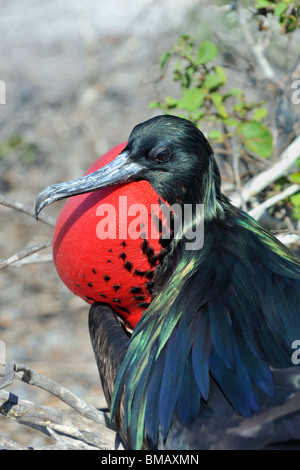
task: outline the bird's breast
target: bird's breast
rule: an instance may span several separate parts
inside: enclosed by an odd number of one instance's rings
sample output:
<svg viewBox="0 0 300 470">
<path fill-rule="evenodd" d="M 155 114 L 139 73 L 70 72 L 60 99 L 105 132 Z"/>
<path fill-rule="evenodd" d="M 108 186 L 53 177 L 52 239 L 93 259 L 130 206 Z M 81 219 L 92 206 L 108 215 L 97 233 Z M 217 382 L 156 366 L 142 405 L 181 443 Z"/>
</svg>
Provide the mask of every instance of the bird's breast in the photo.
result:
<svg viewBox="0 0 300 470">
<path fill-rule="evenodd" d="M 166 249 L 162 247 L 161 237 L 163 217 L 159 208 L 163 201 L 147 181 L 139 181 L 103 189 L 90 193 L 75 196 L 67 200 L 59 216 L 55 227 L 53 239 L 53 257 L 55 266 L 60 277 L 66 286 L 74 293 L 89 303 L 102 302 L 110 304 L 117 313 L 133 328 L 150 302 L 156 267 L 163 258 Z M 120 144 L 95 162 L 86 173 L 90 173 L 112 161 L 124 148 L 126 144 Z"/>
</svg>

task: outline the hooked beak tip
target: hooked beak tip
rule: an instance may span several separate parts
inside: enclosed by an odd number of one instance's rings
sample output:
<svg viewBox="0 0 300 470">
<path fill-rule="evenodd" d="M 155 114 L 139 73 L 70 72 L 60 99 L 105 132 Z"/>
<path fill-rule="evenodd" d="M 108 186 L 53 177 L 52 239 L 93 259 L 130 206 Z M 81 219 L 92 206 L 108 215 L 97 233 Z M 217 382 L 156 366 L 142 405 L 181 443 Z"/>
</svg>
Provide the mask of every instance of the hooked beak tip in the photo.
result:
<svg viewBox="0 0 300 470">
<path fill-rule="evenodd" d="M 45 188 L 39 193 L 36 199 L 34 210 L 35 217 L 38 221 L 38 215 L 44 207 L 53 203 L 53 202 L 73 196 L 90 192 L 103 188 L 118 184 L 132 181 L 140 173 L 143 168 L 137 163 L 133 162 L 128 162 L 128 151 L 123 151 L 117 158 L 110 163 L 92 173 L 68 182 L 56 184 Z"/>
<path fill-rule="evenodd" d="M 39 208 L 37 208 L 36 204 L 34 207 L 34 216 L 37 221 L 39 221 L 39 213 L 40 213 L 42 209 L 39 210 Z"/>
<path fill-rule="evenodd" d="M 52 185 L 54 186 L 47 187 L 42 190 L 41 190 L 36 199 L 34 205 L 34 215 L 37 221 L 41 211 L 48 205 L 49 205 L 56 200 L 55 196 L 56 190 L 56 185 Z"/>
</svg>

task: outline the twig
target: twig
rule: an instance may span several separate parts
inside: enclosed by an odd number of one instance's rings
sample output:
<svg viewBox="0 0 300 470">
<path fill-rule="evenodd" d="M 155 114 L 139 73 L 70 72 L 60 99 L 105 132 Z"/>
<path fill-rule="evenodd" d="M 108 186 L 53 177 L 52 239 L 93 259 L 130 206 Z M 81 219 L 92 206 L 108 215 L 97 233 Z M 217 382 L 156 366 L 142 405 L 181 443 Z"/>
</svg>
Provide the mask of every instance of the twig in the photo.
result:
<svg viewBox="0 0 300 470">
<path fill-rule="evenodd" d="M 4 380 L 5 386 L 9 385 L 12 381 L 8 382 L 7 377 L 8 375 L 11 381 L 11 377 L 22 381 L 30 385 L 36 386 L 52 394 L 87 418 L 88 418 L 102 425 L 107 425 L 102 413 L 95 408 L 87 404 L 70 391 L 53 380 L 45 376 L 30 369 L 28 366 L 12 362 L 7 364 L 4 369 L 0 364 L 0 376 L 4 376 Z M 0 388 L 4 388 L 3 385 L 0 384 Z"/>
<path fill-rule="evenodd" d="M 5 377 L 0 385 L 1 389 L 11 384 L 14 379 L 20 380 L 30 385 L 39 387 L 57 397 L 73 409 L 68 411 L 50 407 L 37 405 L 29 401 L 20 399 L 15 395 L 4 390 L 0 390 L 0 413 L 4 416 L 36 429 L 56 440 L 56 444 L 47 448 L 52 450 L 63 449 L 83 449 L 98 448 L 102 450 L 124 449 L 116 433 L 105 412 L 101 411 L 86 403 L 70 391 L 53 380 L 32 370 L 25 365 L 10 362 L 5 366 L 0 364 L 0 376 Z M 11 448 L 18 447 L 18 444 L 0 437 L 0 448 Z"/>
<path fill-rule="evenodd" d="M 15 200 L 2 194 L 0 194 L 0 204 L 5 206 L 16 210 L 27 214 L 35 218 L 33 207 Z M 44 212 L 39 215 L 39 221 L 51 226 L 55 226 L 56 220 L 52 217 L 47 214 L 47 213 Z"/>
<path fill-rule="evenodd" d="M 12 384 L 15 377 L 14 367 L 14 363 L 13 362 L 9 362 L 3 366 L 4 365 L 0 364 L 0 376 L 4 377 L 0 382 L 0 390 L 3 389 Z"/>
<path fill-rule="evenodd" d="M 21 399 L 15 395 L 3 390 L 0 393 L 0 411 L 1 415 L 36 429 L 46 435 L 55 438 L 60 442 L 63 434 L 69 440 L 69 444 L 65 441 L 64 447 L 58 444 L 51 448 L 72 449 L 92 448 L 106 450 L 111 450 L 118 446 L 118 451 L 123 449 L 117 440 L 115 432 L 106 427 L 92 421 L 71 410 L 62 410 L 57 408 L 38 405 L 26 400 Z"/>
<path fill-rule="evenodd" d="M 28 448 L 16 442 L 1 435 L 0 436 L 0 450 L 28 450 Z"/>
<path fill-rule="evenodd" d="M 229 197 L 233 205 L 240 207 L 242 202 L 242 201 L 247 202 L 253 196 L 257 194 L 280 177 L 286 175 L 291 166 L 295 163 L 300 154 L 300 136 L 298 136 L 284 151 L 281 155 L 280 160 L 270 168 L 257 175 L 245 184 L 242 189 L 242 198 L 238 191 L 233 192 Z"/>
<path fill-rule="evenodd" d="M 294 233 L 290 233 L 286 234 L 281 234 L 276 236 L 277 239 L 287 246 L 292 245 L 300 245 L 300 237 L 298 234 Z"/>
<path fill-rule="evenodd" d="M 9 265 L 34 253 L 48 247 L 52 245 L 52 239 L 45 241 L 32 246 L 22 250 L 6 259 L 1 259 L 0 262 L 0 269 L 2 269 Z"/>
<path fill-rule="evenodd" d="M 38 253 L 35 253 L 27 257 L 12 263 L 12 266 L 18 268 L 26 264 L 32 264 L 43 263 L 52 262 L 53 258 L 52 254 L 39 255 Z"/>
<path fill-rule="evenodd" d="M 241 199 L 241 206 L 243 210 L 246 210 L 246 204 L 244 200 L 243 199 L 242 189 L 241 180 L 239 172 L 239 164 L 240 156 L 241 146 L 236 143 L 238 142 L 233 142 L 233 156 L 232 154 L 233 169 L 234 177 L 238 192 L 239 192 Z"/>
<path fill-rule="evenodd" d="M 239 2 L 237 2 L 237 8 L 239 24 L 242 28 L 245 38 L 247 42 L 251 47 L 253 51 L 253 54 L 265 78 L 270 79 L 275 82 L 275 75 L 273 70 L 270 64 L 265 56 L 263 52 L 263 45 L 259 43 L 255 42 L 254 38 L 251 32 L 246 18 L 244 17 L 245 13 L 244 9 L 240 8 Z"/>
<path fill-rule="evenodd" d="M 300 185 L 296 184 L 293 184 L 278 194 L 275 195 L 266 200 L 265 201 L 249 211 L 249 213 L 254 219 L 259 220 L 260 218 L 266 210 L 279 202 L 284 199 L 291 196 L 292 195 L 296 192 L 300 190 Z"/>
</svg>

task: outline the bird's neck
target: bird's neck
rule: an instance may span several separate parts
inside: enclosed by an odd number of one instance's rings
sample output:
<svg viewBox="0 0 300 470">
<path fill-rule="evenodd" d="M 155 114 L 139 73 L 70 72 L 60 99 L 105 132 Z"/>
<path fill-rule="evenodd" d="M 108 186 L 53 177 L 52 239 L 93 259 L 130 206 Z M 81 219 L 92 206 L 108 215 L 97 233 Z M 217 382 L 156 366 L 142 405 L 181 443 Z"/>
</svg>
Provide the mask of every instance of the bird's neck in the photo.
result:
<svg viewBox="0 0 300 470">
<path fill-rule="evenodd" d="M 226 198 L 222 195 L 220 185 L 221 182 L 219 173 L 216 167 L 215 159 L 210 159 L 207 171 L 203 174 L 201 179 L 197 178 L 197 181 L 195 185 L 195 192 L 193 196 L 194 201 L 199 204 L 203 204 L 204 214 L 204 219 L 206 223 L 216 220 L 225 220 L 225 209 L 228 202 Z"/>
</svg>

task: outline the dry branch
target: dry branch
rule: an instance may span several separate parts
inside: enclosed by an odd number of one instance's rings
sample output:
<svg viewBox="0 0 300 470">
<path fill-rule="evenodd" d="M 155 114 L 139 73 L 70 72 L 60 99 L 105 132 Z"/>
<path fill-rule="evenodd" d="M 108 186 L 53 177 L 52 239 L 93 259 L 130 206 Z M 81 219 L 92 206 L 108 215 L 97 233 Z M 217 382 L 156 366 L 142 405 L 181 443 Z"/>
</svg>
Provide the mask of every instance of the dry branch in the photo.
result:
<svg viewBox="0 0 300 470">
<path fill-rule="evenodd" d="M 247 202 L 252 197 L 260 192 L 282 176 L 286 175 L 288 171 L 295 163 L 300 154 L 300 135 L 285 149 L 280 158 L 272 167 L 262 172 L 243 185 L 241 192 L 237 191 L 233 192 L 229 197 L 229 198 L 234 206 L 241 207 L 242 201 Z"/>
<path fill-rule="evenodd" d="M 34 428 L 56 440 L 56 444 L 46 448 L 57 449 L 88 449 L 92 448 L 104 450 L 110 450 L 114 449 L 123 450 L 123 447 L 106 413 L 97 409 L 86 403 L 70 391 L 53 380 L 32 370 L 24 365 L 11 362 L 5 365 L 0 365 L 0 376 L 5 377 L 0 385 L 0 389 L 12 384 L 14 378 L 47 391 L 69 405 L 74 410 L 61 410 L 57 408 L 38 405 L 18 397 L 4 390 L 0 390 L 0 413 L 4 416 L 26 425 Z M 19 445 L 4 438 L 0 439 L 0 446 L 12 448 Z"/>
<path fill-rule="evenodd" d="M 16 442 L 9 439 L 4 436 L 0 435 L 0 450 L 28 450 L 28 448 Z"/>
<path fill-rule="evenodd" d="M 52 254 L 49 254 L 41 255 L 37 253 L 33 253 L 33 254 L 12 263 L 12 266 L 17 268 L 21 267 L 26 264 L 33 264 L 51 262 L 53 261 L 53 257 Z"/>
<path fill-rule="evenodd" d="M 32 206 L 30 205 L 24 204 L 9 197 L 2 194 L 0 194 L 0 205 L 2 205 L 11 208 L 29 215 L 35 218 L 34 210 Z M 39 215 L 39 221 L 51 226 L 54 227 L 56 220 L 45 212 L 44 212 Z"/>
<path fill-rule="evenodd" d="M 84 416 L 100 424 L 106 424 L 103 414 L 93 407 L 88 405 L 70 391 L 53 380 L 43 375 L 32 370 L 26 365 L 10 362 L 6 364 L 4 369 L 0 365 L 0 376 L 4 376 L 4 385 L 0 382 L 0 389 L 10 385 L 14 379 L 20 380 L 30 385 L 36 386 L 52 394 L 73 408 Z"/>
<path fill-rule="evenodd" d="M 13 394 L 3 390 L 0 393 L 0 409 L 1 415 L 33 428 L 48 436 L 58 439 L 54 436 L 58 435 L 69 438 L 69 444 L 66 444 L 66 448 L 85 448 L 89 446 L 103 450 L 110 450 L 115 448 L 116 442 L 116 433 L 106 427 L 94 422 L 71 410 L 66 411 L 57 408 L 38 405 L 27 400 L 23 400 Z"/>
<path fill-rule="evenodd" d="M 257 220 L 261 219 L 260 218 L 266 210 L 284 199 L 289 197 L 295 193 L 296 192 L 300 190 L 300 185 L 296 184 L 293 184 L 281 192 L 269 198 L 262 203 L 257 206 L 249 211 L 250 215 Z"/>
<path fill-rule="evenodd" d="M 45 248 L 51 246 L 52 242 L 51 238 L 50 240 L 45 241 L 24 249 L 6 259 L 0 259 L 0 269 L 2 269 L 9 265 L 14 263 Z"/>
<path fill-rule="evenodd" d="M 284 234 L 280 234 L 275 237 L 282 243 L 287 246 L 294 245 L 300 245 L 300 237 L 298 234 L 294 233 L 288 233 Z"/>
</svg>

